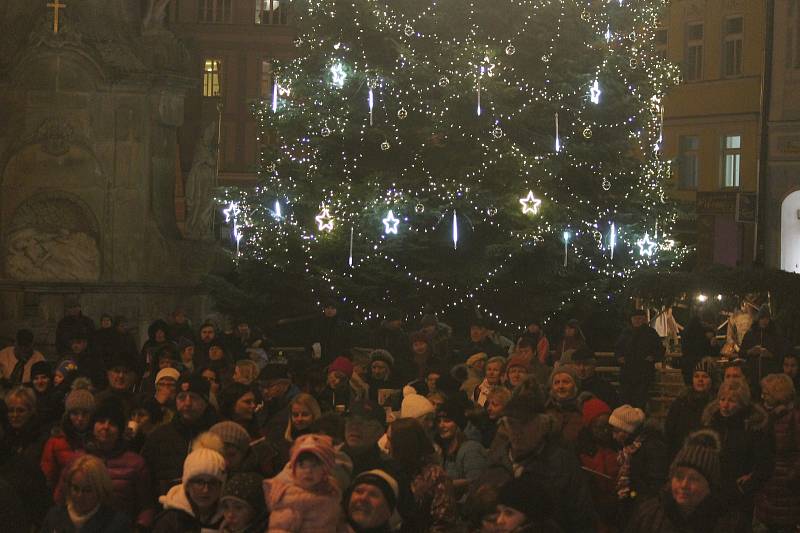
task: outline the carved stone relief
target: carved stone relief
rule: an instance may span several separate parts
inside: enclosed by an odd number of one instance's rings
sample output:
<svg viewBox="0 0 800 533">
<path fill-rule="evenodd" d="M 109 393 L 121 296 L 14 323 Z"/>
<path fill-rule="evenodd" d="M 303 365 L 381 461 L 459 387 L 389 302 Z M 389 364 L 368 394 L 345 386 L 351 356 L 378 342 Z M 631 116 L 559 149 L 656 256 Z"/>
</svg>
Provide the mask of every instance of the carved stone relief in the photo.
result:
<svg viewBox="0 0 800 533">
<path fill-rule="evenodd" d="M 5 268 L 7 275 L 13 279 L 36 281 L 92 281 L 100 278 L 100 254 L 97 231 L 83 207 L 68 198 L 50 195 L 42 195 L 29 200 L 17 209 L 5 239 Z"/>
</svg>

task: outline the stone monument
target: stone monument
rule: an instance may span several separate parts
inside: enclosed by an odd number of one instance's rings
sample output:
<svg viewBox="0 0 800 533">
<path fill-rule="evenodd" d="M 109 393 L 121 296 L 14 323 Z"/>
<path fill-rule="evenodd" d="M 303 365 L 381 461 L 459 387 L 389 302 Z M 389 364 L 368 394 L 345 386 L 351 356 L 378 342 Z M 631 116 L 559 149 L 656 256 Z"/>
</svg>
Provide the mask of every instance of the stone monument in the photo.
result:
<svg viewBox="0 0 800 533">
<path fill-rule="evenodd" d="M 164 27 L 165 0 L 151 0 L 148 5 L 127 0 L 43 0 L 39 2 L 7 2 L 0 10 L 0 265 L 0 337 L 11 337 L 16 327 L 27 326 L 51 336 L 67 296 L 79 296 L 85 314 L 98 318 L 102 312 L 125 315 L 143 331 L 151 318 L 168 315 L 176 306 L 183 307 L 197 320 L 209 312 L 207 299 L 198 288 L 203 274 L 226 266 L 222 251 L 212 240 L 184 241 L 175 223 L 174 191 L 178 156 L 177 131 L 182 124 L 184 93 L 195 81 L 185 72 L 187 53 L 181 42 Z"/>
</svg>

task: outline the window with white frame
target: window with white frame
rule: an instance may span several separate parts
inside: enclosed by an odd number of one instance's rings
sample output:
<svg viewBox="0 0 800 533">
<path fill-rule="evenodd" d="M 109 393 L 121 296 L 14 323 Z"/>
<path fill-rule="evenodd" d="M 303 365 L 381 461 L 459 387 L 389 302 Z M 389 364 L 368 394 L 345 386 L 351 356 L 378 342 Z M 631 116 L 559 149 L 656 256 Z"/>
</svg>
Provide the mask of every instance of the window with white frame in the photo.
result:
<svg viewBox="0 0 800 533">
<path fill-rule="evenodd" d="M 678 184 L 679 188 L 684 189 L 696 189 L 698 184 L 699 170 L 699 151 L 700 141 L 698 136 L 681 136 L 679 140 L 679 147 Z"/>
<path fill-rule="evenodd" d="M 722 184 L 723 187 L 740 187 L 741 149 L 741 135 L 725 135 L 722 140 L 722 171 L 723 169 Z"/>
<path fill-rule="evenodd" d="M 232 0 L 198 0 L 198 7 L 199 21 L 205 23 L 232 23 Z"/>
<path fill-rule="evenodd" d="M 723 58 L 723 71 L 725 77 L 731 77 L 742 75 L 743 28 L 743 17 L 738 16 L 725 18 L 724 27 Z"/>
<path fill-rule="evenodd" d="M 206 59 L 204 63 L 203 78 L 203 97 L 218 97 L 221 93 L 220 75 L 221 65 L 221 61 L 218 59 Z"/>
<path fill-rule="evenodd" d="M 287 0 L 255 0 L 255 23 L 266 25 L 288 25 L 288 13 L 289 9 L 287 4 Z"/>
<path fill-rule="evenodd" d="M 694 81 L 702 79 L 703 75 L 703 58 L 704 44 L 703 42 L 704 28 L 702 23 L 692 23 L 687 25 L 686 36 L 686 50 L 684 68 L 684 79 L 687 81 Z"/>
</svg>

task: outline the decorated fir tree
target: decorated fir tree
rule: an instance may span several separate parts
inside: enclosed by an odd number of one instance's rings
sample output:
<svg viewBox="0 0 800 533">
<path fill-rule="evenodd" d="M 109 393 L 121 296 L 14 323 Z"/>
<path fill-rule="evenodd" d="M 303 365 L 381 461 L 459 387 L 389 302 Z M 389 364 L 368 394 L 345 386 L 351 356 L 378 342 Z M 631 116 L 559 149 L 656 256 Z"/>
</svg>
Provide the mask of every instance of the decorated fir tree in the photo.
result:
<svg viewBox="0 0 800 533">
<path fill-rule="evenodd" d="M 500 323 L 518 321 L 524 312 L 547 313 L 577 299 L 606 300 L 636 268 L 674 266 L 681 249 L 670 237 L 676 214 L 663 188 L 670 168 L 660 155 L 663 93 L 677 80 L 677 70 L 658 55 L 653 38 L 664 0 L 294 0 L 293 5 L 298 33 L 295 59 L 276 63 L 273 97 L 255 108 L 267 146 L 263 151 L 259 186 L 253 190 L 228 192 L 226 211 L 236 230 L 240 265 L 255 261 L 268 267 L 273 285 L 308 291 L 311 298 L 336 297 L 366 317 L 379 316 L 392 306 L 414 315 L 427 305 L 440 312 L 469 301 Z"/>
</svg>

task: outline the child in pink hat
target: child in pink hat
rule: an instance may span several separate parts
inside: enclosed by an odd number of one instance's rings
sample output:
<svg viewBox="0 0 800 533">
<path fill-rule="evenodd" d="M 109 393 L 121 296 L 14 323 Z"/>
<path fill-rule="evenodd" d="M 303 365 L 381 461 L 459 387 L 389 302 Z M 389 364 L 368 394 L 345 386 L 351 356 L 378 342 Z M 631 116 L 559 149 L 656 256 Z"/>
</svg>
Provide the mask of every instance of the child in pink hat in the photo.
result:
<svg viewBox="0 0 800 533">
<path fill-rule="evenodd" d="M 264 482 L 264 490 L 267 506 L 270 511 L 269 532 L 333 533 L 344 530 L 340 503 L 341 499 L 341 491 L 332 475 L 335 464 L 335 454 L 331 437 L 322 435 L 311 434 L 298 437 L 292 446 L 290 460 L 285 469 L 277 476 Z"/>
</svg>

